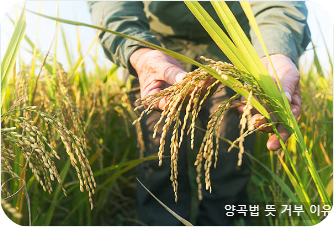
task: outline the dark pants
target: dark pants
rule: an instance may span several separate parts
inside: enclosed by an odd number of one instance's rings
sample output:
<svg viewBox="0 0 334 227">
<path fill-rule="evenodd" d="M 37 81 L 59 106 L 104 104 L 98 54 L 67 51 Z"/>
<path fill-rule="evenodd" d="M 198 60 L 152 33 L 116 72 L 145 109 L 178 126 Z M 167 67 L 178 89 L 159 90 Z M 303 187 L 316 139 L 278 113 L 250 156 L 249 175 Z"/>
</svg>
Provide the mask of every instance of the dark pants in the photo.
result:
<svg viewBox="0 0 334 227">
<path fill-rule="evenodd" d="M 242 203 L 247 202 L 247 196 L 246 187 L 250 177 L 250 159 L 244 154 L 242 166 L 237 167 L 238 154 L 238 150 L 234 149 L 229 153 L 226 152 L 230 145 L 221 139 L 217 165 L 216 169 L 211 166 L 211 177 L 212 191 L 211 195 L 203 186 L 202 194 L 204 198 L 199 202 L 196 223 L 191 223 L 198 225 L 234 225 L 234 220 L 224 218 L 224 203 Z M 162 166 L 158 167 L 158 160 L 148 161 L 138 166 L 138 178 L 155 196 L 176 213 L 189 221 L 191 206 L 191 188 L 189 180 L 188 164 L 190 168 L 196 168 L 193 164 L 203 138 L 204 132 L 197 130 L 195 138 L 195 146 L 194 150 L 190 150 L 189 142 L 190 138 L 185 136 L 182 146 L 179 150 L 178 171 L 178 200 L 175 204 L 172 184 L 170 180 L 170 158 L 164 158 Z M 138 216 L 141 221 L 148 225 L 181 225 L 181 223 L 154 199 L 141 185 L 137 184 L 137 194 Z M 223 60 L 227 61 L 225 56 L 218 56 L 212 53 L 216 51 L 215 44 L 197 44 L 192 42 L 181 40 L 173 40 L 164 38 L 156 34 L 165 47 L 178 52 L 194 59 L 199 60 L 199 56 L 203 55 L 210 58 Z M 149 156 L 158 152 L 160 143 L 161 125 L 158 131 L 156 138 L 153 139 L 153 127 L 160 117 L 160 112 L 153 112 L 148 116 L 144 116 L 141 122 L 145 147 L 144 155 Z M 224 101 L 233 95 L 232 90 L 226 88 L 212 97 L 203 108 L 199 114 L 198 119 L 201 128 L 205 129 L 209 120 L 209 116 L 223 100 Z M 239 118 L 230 110 L 225 113 L 222 124 L 220 136 L 228 139 L 232 141 L 239 137 Z M 170 141 L 173 127 L 170 127 L 170 130 L 166 137 L 165 151 L 164 155 L 169 156 Z M 246 151 L 252 152 L 254 137 L 247 137 L 244 144 Z M 133 101 L 141 97 L 139 89 L 132 96 Z M 182 65 L 186 71 L 190 71 L 194 69 L 189 65 Z M 132 81 L 134 87 L 139 86 L 137 78 Z M 188 163 L 191 159 L 193 163 Z M 215 48 L 215 51 L 209 51 Z M 197 194 L 197 189 L 194 190 Z"/>
</svg>

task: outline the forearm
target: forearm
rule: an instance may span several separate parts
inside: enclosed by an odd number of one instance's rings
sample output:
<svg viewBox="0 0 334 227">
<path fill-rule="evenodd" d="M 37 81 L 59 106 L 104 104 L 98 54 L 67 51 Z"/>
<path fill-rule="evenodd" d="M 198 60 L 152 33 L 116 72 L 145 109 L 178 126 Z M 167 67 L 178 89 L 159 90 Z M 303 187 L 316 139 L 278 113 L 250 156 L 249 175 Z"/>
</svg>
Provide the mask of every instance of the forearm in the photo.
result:
<svg viewBox="0 0 334 227">
<path fill-rule="evenodd" d="M 282 54 L 291 58 L 296 65 L 298 65 L 298 58 L 302 53 L 304 51 L 310 40 L 310 32 L 307 23 L 307 10 L 305 2 L 298 1 L 294 2 L 290 1 L 282 1 L 278 2 L 274 1 L 261 1 L 259 2 L 250 2 L 257 22 L 265 44 L 269 54 Z M 263 57 L 265 54 L 260 43 L 252 29 L 250 33 L 252 42 L 258 54 Z"/>
</svg>

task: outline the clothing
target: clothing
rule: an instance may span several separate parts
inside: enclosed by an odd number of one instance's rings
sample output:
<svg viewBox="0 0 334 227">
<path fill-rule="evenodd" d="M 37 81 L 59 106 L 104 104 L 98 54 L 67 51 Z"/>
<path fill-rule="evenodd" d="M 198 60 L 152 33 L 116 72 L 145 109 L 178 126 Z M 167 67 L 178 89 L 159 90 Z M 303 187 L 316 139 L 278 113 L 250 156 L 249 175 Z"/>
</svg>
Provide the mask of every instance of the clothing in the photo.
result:
<svg viewBox="0 0 334 227">
<path fill-rule="evenodd" d="M 105 27 L 112 30 L 130 35 L 158 45 L 162 45 L 153 33 L 157 33 L 164 37 L 172 39 L 181 39 L 198 43 L 212 43 L 212 41 L 200 24 L 183 2 L 171 2 L 155 1 L 151 2 L 129 1 L 124 2 L 118 1 L 110 2 L 90 2 L 90 8 L 93 24 Z M 307 9 L 304 2 L 300 1 L 262 1 L 256 2 L 250 1 L 251 6 L 265 43 L 269 54 L 283 54 L 288 56 L 297 64 L 298 58 L 306 47 L 310 40 L 310 33 L 307 23 Z M 129 58 L 132 52 L 144 45 L 136 41 L 125 39 L 102 31 L 100 38 L 105 50 L 106 56 L 116 64 L 129 69 L 131 74 L 136 75 L 129 62 Z M 228 5 L 246 34 L 250 37 L 256 51 L 261 57 L 265 55 L 259 42 L 254 32 L 249 27 L 248 21 L 239 3 L 238 2 L 226 1 Z M 201 4 L 218 24 L 222 26 L 218 17 L 210 3 L 211 2 L 200 2 Z M 222 60 L 225 56 L 215 44 L 212 49 Z"/>
<path fill-rule="evenodd" d="M 93 23 L 120 32 L 160 45 L 203 63 L 199 56 L 204 56 L 216 60 L 229 61 L 205 31 L 183 2 L 116 2 L 90 2 Z M 250 2 L 264 39 L 269 54 L 277 53 L 287 55 L 297 64 L 298 58 L 309 42 L 310 36 L 309 30 L 306 22 L 307 12 L 304 2 L 268 2 Z M 217 169 L 211 169 L 212 194 L 203 189 L 203 200 L 199 203 L 198 212 L 195 225 L 233 225 L 233 220 L 228 220 L 223 217 L 223 209 L 222 204 L 229 202 L 238 203 L 247 202 L 246 187 L 250 177 L 250 159 L 244 154 L 242 167 L 237 167 L 238 149 L 232 149 L 231 153 L 226 153 L 230 145 L 220 140 L 220 146 Z M 167 157 L 159 168 L 157 159 L 141 164 L 138 168 L 138 177 L 150 191 L 175 212 L 189 221 L 190 210 L 193 206 L 190 196 L 191 189 L 193 182 L 189 182 L 189 171 L 194 170 L 193 163 L 186 163 L 195 157 L 197 150 L 192 151 L 188 145 L 189 139 L 185 136 L 183 144 L 179 150 L 178 173 L 178 202 L 174 203 L 174 194 L 170 180 L 170 161 Z M 165 210 L 161 205 L 139 185 L 137 191 L 138 215 L 139 219 L 149 225 L 180 225 L 179 221 Z M 103 32 L 99 36 L 107 57 L 116 64 L 129 69 L 131 74 L 136 75 L 136 73 L 129 63 L 129 56 L 144 44 Z M 159 148 L 160 130 L 154 140 L 152 137 L 154 124 L 158 121 L 161 113 L 153 112 L 148 116 L 144 115 L 141 121 L 145 146 L 145 156 L 157 153 Z M 233 95 L 233 90 L 225 88 L 210 99 L 200 112 L 198 118 L 200 127 L 205 129 L 210 115 L 220 103 Z M 239 3 L 235 2 L 227 2 L 246 34 L 251 40 L 258 54 L 264 56 L 263 50 L 250 27 Z M 223 119 L 220 135 L 232 141 L 239 137 L 239 119 L 232 111 L 228 111 Z M 210 2 L 200 2 L 217 23 L 221 24 Z M 253 136 L 246 138 L 245 145 L 246 151 L 252 152 L 254 140 Z M 199 147 L 204 135 L 201 131 L 197 130 L 195 141 Z M 166 136 L 165 154 L 168 155 L 170 137 L 171 131 Z M 180 62 L 186 71 L 193 71 L 193 66 Z M 134 101 L 140 97 L 140 92 L 136 91 L 130 98 Z M 132 82 L 134 87 L 139 87 L 138 79 L 134 78 Z"/>
</svg>

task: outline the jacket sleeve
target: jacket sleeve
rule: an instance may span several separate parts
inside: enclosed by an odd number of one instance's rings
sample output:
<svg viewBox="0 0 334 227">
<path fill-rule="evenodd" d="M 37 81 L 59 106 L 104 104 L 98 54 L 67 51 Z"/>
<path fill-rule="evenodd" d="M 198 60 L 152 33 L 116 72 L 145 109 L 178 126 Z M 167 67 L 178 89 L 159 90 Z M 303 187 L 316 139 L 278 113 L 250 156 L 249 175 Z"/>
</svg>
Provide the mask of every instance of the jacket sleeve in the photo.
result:
<svg viewBox="0 0 334 227">
<path fill-rule="evenodd" d="M 140 1 L 127 1 L 123 2 L 119 1 L 104 1 L 102 2 L 89 2 L 89 7 L 92 17 L 92 22 L 94 25 L 104 27 L 108 29 L 129 35 L 155 44 L 160 45 L 159 41 L 155 37 L 149 30 L 149 23 L 143 10 L 144 4 Z M 130 74 L 137 75 L 129 62 L 129 57 L 133 52 L 141 47 L 146 46 L 142 43 L 128 39 L 109 33 L 102 31 L 99 37 L 106 55 L 112 62 L 129 70 Z"/>
<path fill-rule="evenodd" d="M 311 37 L 309 28 L 307 24 L 307 16 L 308 12 L 304 1 L 264 1 L 256 2 L 250 1 L 252 9 L 269 54 L 283 54 L 290 57 L 297 66 L 298 64 L 298 58 L 305 49 L 309 42 Z M 265 54 L 257 37 L 253 30 L 251 28 L 250 34 L 253 45 L 260 57 L 265 56 Z"/>
</svg>

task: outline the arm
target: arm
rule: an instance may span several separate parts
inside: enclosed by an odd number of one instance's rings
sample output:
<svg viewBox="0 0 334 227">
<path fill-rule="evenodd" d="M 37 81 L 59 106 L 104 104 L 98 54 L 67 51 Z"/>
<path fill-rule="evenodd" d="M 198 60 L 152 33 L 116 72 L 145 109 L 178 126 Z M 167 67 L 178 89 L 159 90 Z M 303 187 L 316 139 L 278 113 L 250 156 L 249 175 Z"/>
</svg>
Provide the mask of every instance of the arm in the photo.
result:
<svg viewBox="0 0 334 227">
<path fill-rule="evenodd" d="M 92 24 L 103 27 L 119 32 L 136 37 L 143 40 L 159 45 L 161 44 L 149 30 L 149 24 L 147 19 L 143 10 L 144 4 L 139 1 L 105 1 L 101 2 L 90 2 L 89 5 L 90 11 L 92 15 Z M 99 37 L 106 55 L 114 63 L 128 69 L 132 75 L 137 75 L 136 71 L 132 67 L 129 61 L 129 59 L 132 53 L 145 45 L 137 41 L 131 40 L 102 31 Z"/>
<path fill-rule="evenodd" d="M 257 2 L 251 1 L 250 3 L 265 44 L 269 54 L 282 54 L 291 58 L 295 65 L 298 65 L 298 58 L 302 53 L 304 51 L 310 40 L 310 31 L 307 22 L 307 16 L 308 12 L 304 1 L 263 1 Z M 253 45 L 260 57 L 266 56 L 259 41 L 251 27 L 250 34 Z"/>
<path fill-rule="evenodd" d="M 100 37 L 105 53 L 110 60 L 116 64 L 128 69 L 131 74 L 138 76 L 140 87 L 141 97 L 143 98 L 148 95 L 153 94 L 181 80 L 186 74 L 177 60 L 159 51 L 148 48 L 142 43 L 113 35 L 102 31 Z M 136 37 L 143 40 L 159 45 L 159 42 L 149 30 L 149 24 L 143 9 L 143 2 L 114 2 L 90 2 L 90 11 L 92 15 L 93 24 Z M 162 110 L 167 99 L 163 99 L 157 105 L 155 109 Z"/>
<path fill-rule="evenodd" d="M 267 49 L 276 72 L 281 83 L 285 94 L 290 104 L 290 106 L 295 117 L 297 119 L 300 114 L 301 106 L 301 97 L 299 79 L 300 81 L 300 74 L 297 67 L 298 63 L 298 58 L 306 48 L 310 40 L 310 32 L 307 23 L 307 9 L 305 3 L 300 1 L 292 2 L 280 1 L 282 2 L 265 1 L 261 2 L 251 2 L 251 6 Z M 251 39 L 255 49 L 261 58 L 269 73 L 275 81 L 274 72 L 268 61 L 262 48 L 253 30 L 251 28 Z M 281 147 L 276 135 L 272 135 L 267 142 L 267 146 L 269 150 L 276 150 Z M 276 128 L 284 142 L 288 139 L 290 135 L 283 125 L 279 124 Z M 253 117 L 253 121 L 259 117 L 256 113 Z M 241 106 L 238 111 L 242 112 L 243 108 Z M 259 125 L 266 122 L 258 122 Z M 268 129 L 263 130 L 268 132 Z"/>
</svg>

